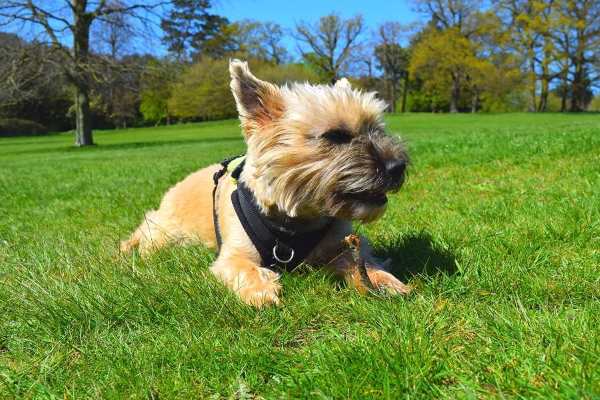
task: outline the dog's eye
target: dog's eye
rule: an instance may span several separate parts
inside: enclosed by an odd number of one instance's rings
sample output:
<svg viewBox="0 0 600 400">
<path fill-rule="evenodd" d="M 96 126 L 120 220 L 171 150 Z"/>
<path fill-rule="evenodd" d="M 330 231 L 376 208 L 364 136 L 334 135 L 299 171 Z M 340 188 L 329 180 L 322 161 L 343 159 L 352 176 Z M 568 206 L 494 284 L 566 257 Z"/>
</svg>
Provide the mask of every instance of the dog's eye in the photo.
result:
<svg viewBox="0 0 600 400">
<path fill-rule="evenodd" d="M 341 144 L 348 143 L 352 141 L 352 135 L 347 131 L 340 129 L 333 129 L 324 133 L 322 136 L 329 141 L 336 144 Z"/>
</svg>

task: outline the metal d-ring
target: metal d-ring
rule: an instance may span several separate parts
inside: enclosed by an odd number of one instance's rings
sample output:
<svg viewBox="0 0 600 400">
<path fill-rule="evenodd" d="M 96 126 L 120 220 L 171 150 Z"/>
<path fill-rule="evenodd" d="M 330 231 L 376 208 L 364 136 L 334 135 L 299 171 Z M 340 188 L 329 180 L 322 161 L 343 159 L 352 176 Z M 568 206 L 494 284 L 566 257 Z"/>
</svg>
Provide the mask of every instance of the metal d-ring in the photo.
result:
<svg viewBox="0 0 600 400">
<path fill-rule="evenodd" d="M 287 260 L 284 260 L 280 258 L 277 254 L 277 251 L 279 244 L 278 242 L 273 248 L 273 255 L 274 259 L 280 263 L 285 264 L 291 262 L 294 257 L 295 254 L 293 249 L 290 248 L 291 252 L 291 254 Z"/>
</svg>

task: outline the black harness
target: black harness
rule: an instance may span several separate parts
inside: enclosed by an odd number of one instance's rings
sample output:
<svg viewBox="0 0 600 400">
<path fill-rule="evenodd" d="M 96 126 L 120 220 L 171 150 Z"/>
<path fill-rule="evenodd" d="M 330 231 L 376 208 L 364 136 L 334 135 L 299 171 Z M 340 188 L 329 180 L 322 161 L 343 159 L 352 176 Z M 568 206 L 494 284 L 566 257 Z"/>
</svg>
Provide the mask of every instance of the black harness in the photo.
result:
<svg viewBox="0 0 600 400">
<path fill-rule="evenodd" d="M 333 218 L 309 221 L 286 217 L 281 221 L 273 219 L 261 213 L 253 193 L 249 189 L 243 182 L 238 182 L 237 187 L 231 194 L 231 199 L 234 209 L 239 220 L 261 257 L 263 267 L 287 270 L 292 270 L 303 261 L 325 236 L 333 221 Z M 223 245 L 216 206 L 216 192 L 220 178 L 227 173 L 229 164 L 238 157 L 234 157 L 223 161 L 222 168 L 214 174 L 213 205 L 213 219 L 217 244 L 217 252 Z M 238 180 L 243 169 L 245 159 L 230 174 L 233 179 Z"/>
</svg>

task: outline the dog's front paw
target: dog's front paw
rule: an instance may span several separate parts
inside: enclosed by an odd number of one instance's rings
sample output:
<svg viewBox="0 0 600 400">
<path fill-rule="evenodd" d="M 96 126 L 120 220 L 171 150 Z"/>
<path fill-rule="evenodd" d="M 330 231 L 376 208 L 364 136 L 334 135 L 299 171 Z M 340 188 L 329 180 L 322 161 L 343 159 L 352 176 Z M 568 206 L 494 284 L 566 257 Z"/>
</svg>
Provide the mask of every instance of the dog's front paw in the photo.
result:
<svg viewBox="0 0 600 400">
<path fill-rule="evenodd" d="M 264 268 L 260 268 L 259 278 L 247 283 L 244 287 L 240 287 L 238 291 L 239 298 L 247 304 L 260 308 L 273 305 L 279 305 L 280 303 L 279 294 L 282 286 L 278 283 L 279 274 Z"/>
<path fill-rule="evenodd" d="M 368 273 L 370 279 L 374 287 L 394 295 L 405 295 L 409 293 L 412 289 L 411 287 L 405 284 L 399 280 L 391 274 L 385 271 L 381 270 L 369 270 Z"/>
<path fill-rule="evenodd" d="M 279 288 L 274 285 L 266 286 L 268 285 L 262 285 L 257 287 L 247 287 L 242 289 L 238 292 L 241 299 L 243 301 L 247 304 L 260 308 L 280 304 L 278 293 L 279 293 Z"/>
</svg>

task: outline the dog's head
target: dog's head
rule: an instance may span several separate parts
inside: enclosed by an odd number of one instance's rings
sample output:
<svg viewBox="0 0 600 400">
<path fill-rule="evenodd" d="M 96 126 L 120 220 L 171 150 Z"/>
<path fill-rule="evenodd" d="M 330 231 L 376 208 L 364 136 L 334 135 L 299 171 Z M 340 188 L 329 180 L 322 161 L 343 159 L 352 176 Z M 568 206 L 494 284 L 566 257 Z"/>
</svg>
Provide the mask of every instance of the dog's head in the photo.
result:
<svg viewBox="0 0 600 400">
<path fill-rule="evenodd" d="M 379 217 L 385 209 L 388 192 L 398 190 L 405 180 L 405 171 L 408 161 L 407 153 L 399 140 L 385 133 L 382 115 L 385 104 L 372 93 L 364 93 L 353 88 L 345 78 L 332 85 L 295 84 L 281 87 L 258 79 L 250 72 L 247 63 L 234 59 L 230 64 L 231 84 L 248 149 L 247 165 L 242 178 L 253 191 L 264 212 L 279 211 L 293 217 L 333 216 L 338 218 L 371 221 Z"/>
</svg>

